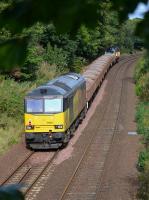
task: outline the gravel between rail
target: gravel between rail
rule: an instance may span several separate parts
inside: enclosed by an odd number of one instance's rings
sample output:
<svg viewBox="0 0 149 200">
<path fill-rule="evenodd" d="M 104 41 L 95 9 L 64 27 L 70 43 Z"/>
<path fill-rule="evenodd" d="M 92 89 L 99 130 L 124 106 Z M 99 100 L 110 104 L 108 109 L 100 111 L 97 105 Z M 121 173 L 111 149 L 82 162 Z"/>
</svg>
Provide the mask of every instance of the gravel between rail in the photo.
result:
<svg viewBox="0 0 149 200">
<path fill-rule="evenodd" d="M 138 142 L 138 136 L 128 136 L 128 131 L 135 131 L 134 114 L 134 107 L 136 102 L 136 98 L 134 94 L 134 84 L 132 79 L 133 69 L 138 56 L 132 56 L 124 57 L 121 61 L 110 70 L 97 95 L 85 119 L 76 132 L 76 134 L 69 143 L 68 147 L 61 151 L 52 163 L 41 174 L 41 168 L 45 166 L 49 162 L 52 152 L 36 152 L 33 158 L 24 166 L 28 166 L 25 173 L 28 173 L 32 167 L 32 171 L 29 175 L 30 178 L 22 178 L 21 181 L 27 183 L 27 179 L 30 183 L 32 178 L 36 179 L 33 172 L 35 168 L 35 175 L 41 175 L 36 182 L 32 180 L 31 188 L 26 195 L 27 200 L 39 199 L 46 200 L 75 199 L 79 200 L 96 199 L 124 200 L 135 199 L 137 173 L 135 169 L 135 165 L 137 157 L 137 152 L 139 147 Z M 7 170 L 2 167 L 9 163 L 9 159 L 0 158 L 1 162 L 4 159 L 7 163 L 1 163 L 0 168 L 5 172 L 0 181 L 3 182 L 13 170 Z M 24 154 L 24 160 L 31 153 L 27 151 Z M 21 162 L 20 160 L 16 166 L 16 169 Z M 16 154 L 16 159 L 21 160 Z M 8 155 L 12 155 L 10 151 Z M 121 189 L 117 189 L 119 185 Z M 38 174 L 38 168 L 40 169 Z"/>
</svg>

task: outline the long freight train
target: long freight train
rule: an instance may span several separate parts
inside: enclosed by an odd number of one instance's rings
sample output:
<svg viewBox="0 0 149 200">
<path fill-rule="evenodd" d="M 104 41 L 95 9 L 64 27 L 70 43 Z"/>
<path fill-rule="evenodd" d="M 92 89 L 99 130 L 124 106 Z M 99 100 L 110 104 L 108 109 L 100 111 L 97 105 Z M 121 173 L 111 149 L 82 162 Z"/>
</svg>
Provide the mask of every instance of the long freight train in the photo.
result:
<svg viewBox="0 0 149 200">
<path fill-rule="evenodd" d="M 25 133 L 26 147 L 34 149 L 56 149 L 65 146 L 69 141 L 71 137 L 74 133 L 80 122 L 82 121 L 86 114 L 87 110 L 110 67 L 117 62 L 119 58 L 118 58 L 116 54 L 112 52 L 113 53 L 107 53 L 97 59 L 87 67 L 86 71 L 81 75 L 74 73 L 69 73 L 61 76 L 33 90 L 26 95 L 25 100 Z"/>
</svg>

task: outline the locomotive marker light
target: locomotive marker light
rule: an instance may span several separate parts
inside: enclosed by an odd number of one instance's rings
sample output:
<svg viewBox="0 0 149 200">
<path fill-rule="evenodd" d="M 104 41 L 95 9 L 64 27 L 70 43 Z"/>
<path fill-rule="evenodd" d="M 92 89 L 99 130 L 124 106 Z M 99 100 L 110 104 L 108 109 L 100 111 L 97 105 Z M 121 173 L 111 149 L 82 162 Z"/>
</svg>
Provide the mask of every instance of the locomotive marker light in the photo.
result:
<svg viewBox="0 0 149 200">
<path fill-rule="evenodd" d="M 63 125 L 55 125 L 55 128 L 58 129 L 63 129 Z"/>
</svg>

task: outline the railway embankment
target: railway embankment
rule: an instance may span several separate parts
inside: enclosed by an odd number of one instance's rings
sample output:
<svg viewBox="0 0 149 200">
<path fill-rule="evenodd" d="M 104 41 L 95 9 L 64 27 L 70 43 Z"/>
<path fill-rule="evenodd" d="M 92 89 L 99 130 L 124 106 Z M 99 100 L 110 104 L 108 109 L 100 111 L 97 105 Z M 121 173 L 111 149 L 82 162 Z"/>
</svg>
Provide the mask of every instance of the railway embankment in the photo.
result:
<svg viewBox="0 0 149 200">
<path fill-rule="evenodd" d="M 136 110 L 137 131 L 142 137 L 141 143 L 143 143 L 144 147 L 140 153 L 139 155 L 138 162 L 138 169 L 140 172 L 139 179 L 140 185 L 139 183 L 138 198 L 140 199 L 147 200 L 149 197 L 149 148 L 149 60 L 147 56 L 144 56 L 140 61 L 136 67 L 135 73 L 136 89 L 136 93 L 139 97 L 139 101 Z"/>
</svg>

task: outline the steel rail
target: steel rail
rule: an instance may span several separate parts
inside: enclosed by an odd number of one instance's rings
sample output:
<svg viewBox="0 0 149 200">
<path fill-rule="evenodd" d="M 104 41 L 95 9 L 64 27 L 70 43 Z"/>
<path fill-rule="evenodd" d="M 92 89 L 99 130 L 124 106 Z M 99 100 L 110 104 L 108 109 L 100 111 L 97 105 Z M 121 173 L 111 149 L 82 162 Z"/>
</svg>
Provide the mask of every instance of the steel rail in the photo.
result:
<svg viewBox="0 0 149 200">
<path fill-rule="evenodd" d="M 1 185 L 2 186 L 10 184 L 20 184 L 22 193 L 25 195 L 27 195 L 34 186 L 38 180 L 42 175 L 47 168 L 51 165 L 54 159 L 55 159 L 59 152 L 59 148 L 56 152 L 53 152 L 53 155 L 48 162 L 40 166 L 39 166 L 37 170 L 34 168 L 37 168 L 33 166 L 29 166 L 25 163 L 33 156 L 31 155 L 35 154 L 35 152 L 31 152 L 27 158 L 21 163 L 13 173 L 9 176 L 7 178 Z M 23 183 L 23 181 L 29 174 L 32 169 L 34 173 L 34 174 L 29 177 L 28 181 L 32 180 L 34 177 L 34 180 L 29 183 L 31 184 L 26 184 L 25 180 Z"/>
<path fill-rule="evenodd" d="M 25 196 L 30 192 L 38 180 L 44 173 L 46 170 L 52 163 L 57 156 L 60 150 L 59 149 L 55 152 L 54 153 L 52 157 L 47 163 L 42 170 L 38 175 L 34 181 L 31 183 L 33 184 L 31 184 L 26 188 L 24 192 L 23 192 Z"/>
<path fill-rule="evenodd" d="M 120 117 L 121 108 L 122 102 L 122 98 L 124 86 L 124 81 L 122 78 L 121 91 L 119 105 L 118 113 L 117 116 L 115 125 L 114 130 L 112 137 L 112 138 L 109 150 L 107 156 L 106 154 L 106 159 L 104 165 L 105 166 L 106 163 L 109 157 L 110 152 L 110 148 L 112 147 L 114 143 L 114 139 L 115 139 L 118 128 L 118 124 Z M 96 191 L 96 195 L 95 199 L 98 200 L 100 199 L 102 185 L 102 181 L 106 171 L 105 172 L 105 168 L 103 168 L 102 174 L 101 175 L 100 180 L 98 184 L 98 187 Z M 128 70 L 136 60 L 137 58 L 137 57 L 133 60 L 131 60 L 131 64 L 127 66 L 124 72 L 124 76 L 125 76 Z"/>
<path fill-rule="evenodd" d="M 26 159 L 13 171 L 13 173 L 12 173 L 2 182 L 1 186 L 3 186 L 7 184 L 7 181 L 8 183 L 10 179 L 21 169 L 30 158 L 34 153 L 35 152 L 31 152 L 27 157 L 28 158 L 24 158 Z"/>
<path fill-rule="evenodd" d="M 42 189 L 39 189 L 42 184 L 43 186 L 43 183 L 39 181 L 38 182 L 37 181 L 39 178 L 40 180 L 40 176 L 42 179 L 42 173 L 44 176 L 44 172 L 42 172 L 38 177 L 38 178 L 35 182 L 34 180 L 34 184 L 33 182 L 32 186 L 29 186 L 31 187 L 27 189 L 29 190 L 25 190 L 27 191 L 23 193 L 27 196 L 28 196 L 27 199 L 31 199 L 29 198 L 33 196 L 31 195 L 37 196 L 36 195 L 38 194 L 35 195 L 35 191 L 33 190 L 39 190 L 37 191 L 36 192 L 37 193 Z M 35 189 L 34 186 L 36 183 L 36 182 L 38 183 L 37 186 L 38 184 L 38 189 L 35 185 Z M 79 164 L 81 164 L 81 159 L 80 161 L 77 166 L 78 166 L 79 169 Z M 76 169 L 76 172 L 72 173 L 75 175 L 75 174 L 77 171 Z M 82 155 L 82 159 L 83 161 L 83 157 Z M 122 65 L 125 63 L 120 64 Z M 126 60 L 125 62 L 127 62 Z M 32 194 L 30 193 L 34 193 Z"/>
<path fill-rule="evenodd" d="M 79 169 L 81 165 L 81 164 L 85 158 L 87 154 L 89 151 L 91 145 L 97 133 L 95 132 L 92 136 L 92 137 L 89 143 L 85 149 L 85 150 L 74 171 L 72 175 L 66 185 L 61 196 L 60 196 L 59 200 L 63 200 L 70 186 L 73 181 L 73 180 Z M 124 64 L 129 63 L 131 60 L 127 58 L 126 61 L 124 58 L 123 63 L 120 63 L 120 67 L 119 67 L 118 71 L 115 72 L 113 80 L 114 81 L 118 75 L 120 70 L 122 69 L 123 71 L 123 68 L 122 68 Z M 102 124 L 106 111 L 106 106 L 103 112 L 102 117 L 100 124 Z M 113 90 L 113 88 L 110 93 L 112 96 Z M 132 61 L 137 58 L 132 57 Z M 110 98 L 110 102 L 111 100 L 113 98 Z"/>
</svg>

